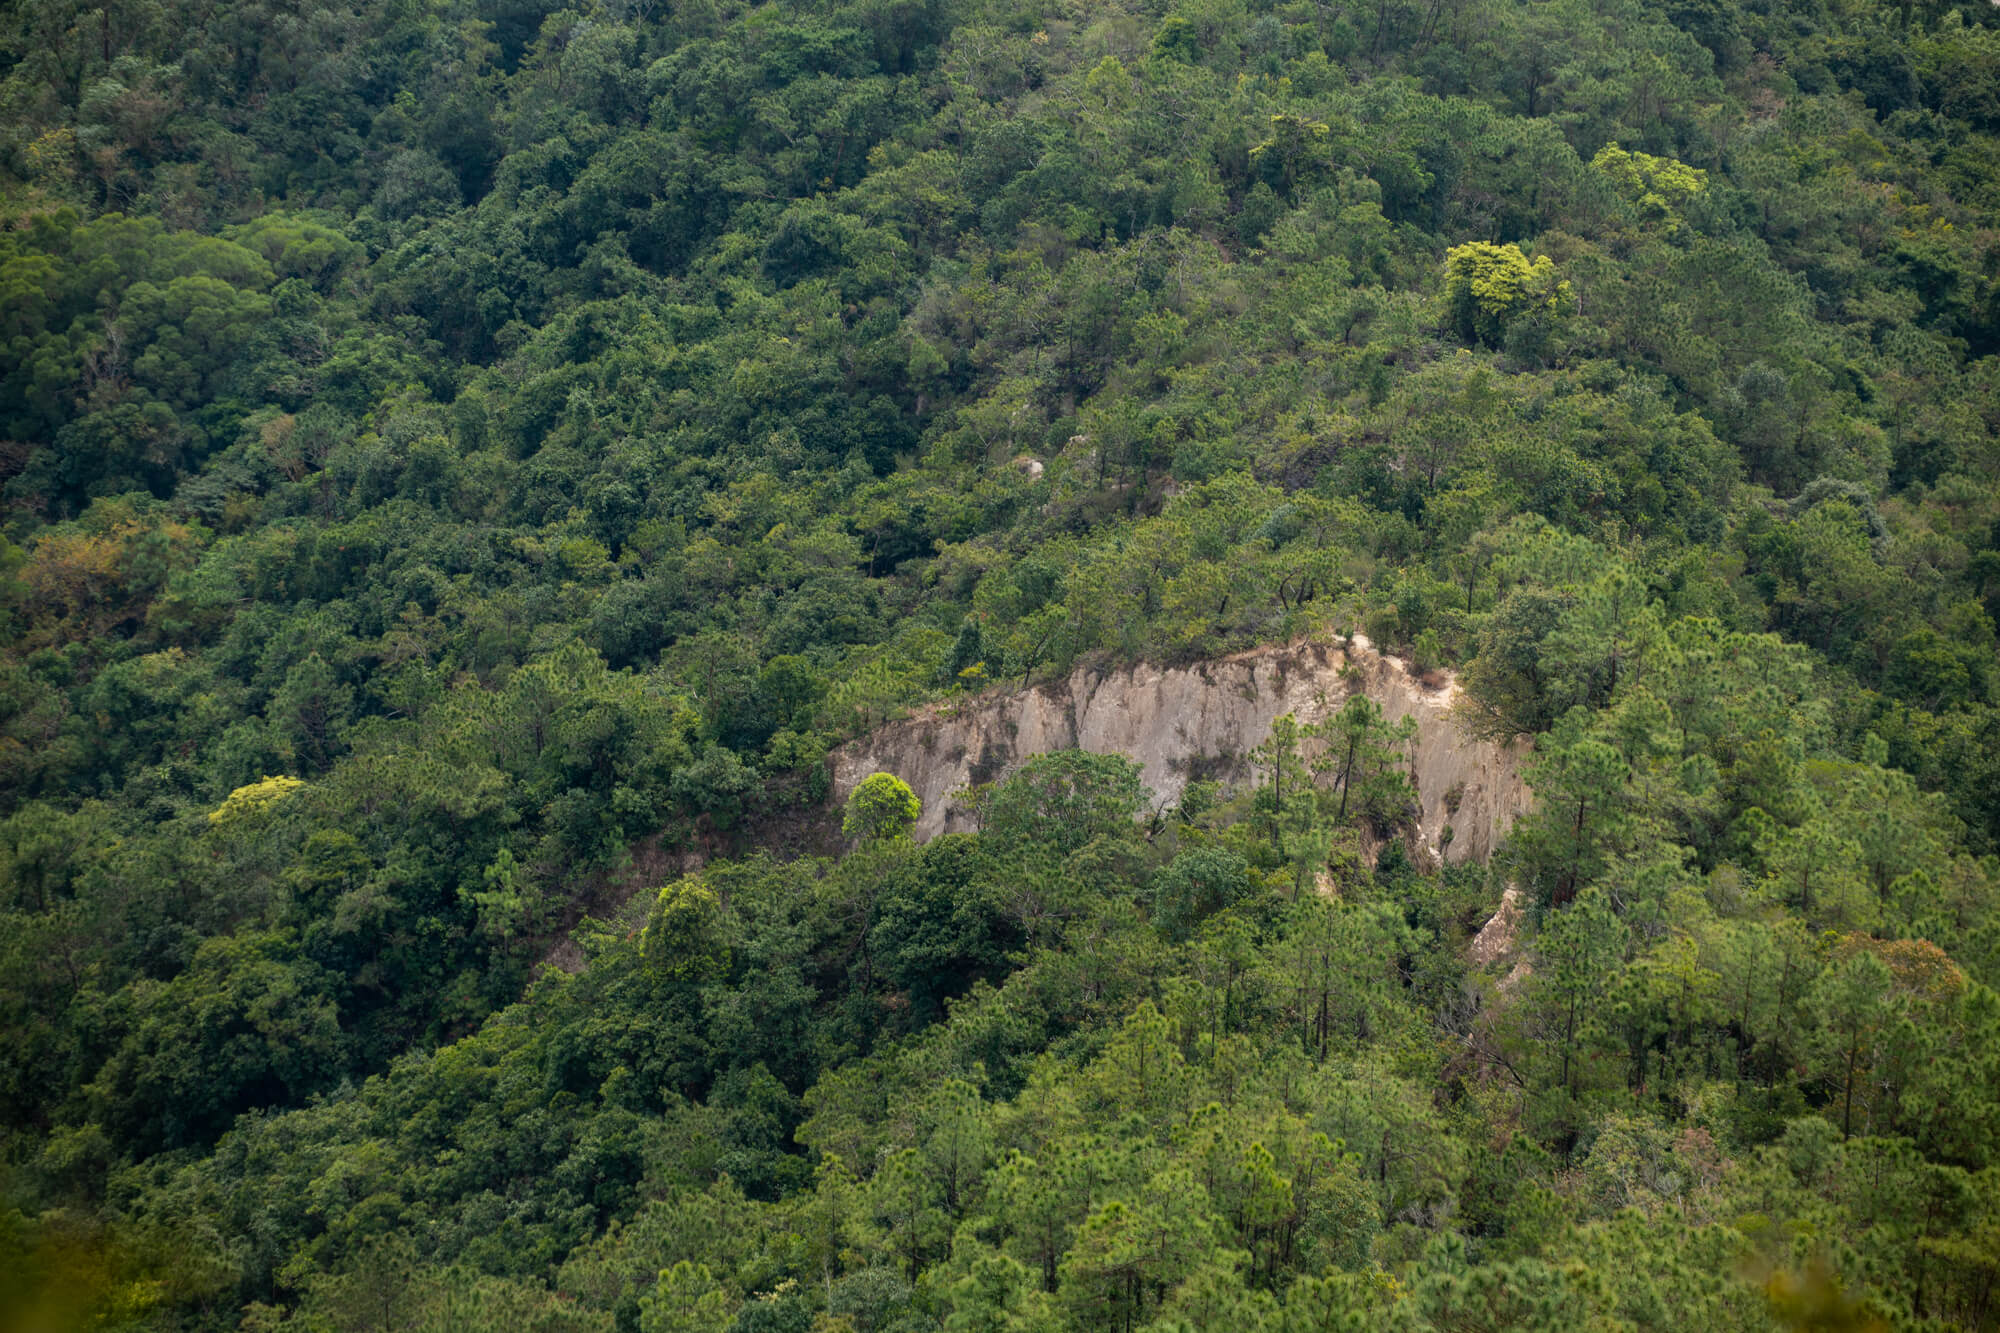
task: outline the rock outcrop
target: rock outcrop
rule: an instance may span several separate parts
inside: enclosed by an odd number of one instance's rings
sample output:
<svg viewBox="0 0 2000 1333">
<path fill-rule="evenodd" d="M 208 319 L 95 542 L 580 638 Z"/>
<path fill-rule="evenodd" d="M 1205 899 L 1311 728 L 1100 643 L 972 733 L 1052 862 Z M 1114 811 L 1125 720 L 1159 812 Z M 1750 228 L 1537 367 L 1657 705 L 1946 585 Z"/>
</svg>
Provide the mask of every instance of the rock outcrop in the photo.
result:
<svg viewBox="0 0 2000 1333">
<path fill-rule="evenodd" d="M 841 802 L 866 775 L 883 770 L 906 780 L 924 804 L 917 839 L 969 827 L 969 816 L 953 793 L 1007 776 L 1035 755 L 1068 748 L 1123 754 L 1141 764 L 1156 806 L 1173 806 L 1191 778 L 1243 779 L 1250 777 L 1246 756 L 1269 736 L 1273 720 L 1289 711 L 1306 723 L 1326 717 L 1354 693 L 1367 694 L 1391 720 L 1416 719 L 1411 765 L 1421 809 L 1416 833 L 1422 845 L 1447 862 L 1486 858 L 1531 797 L 1520 773 L 1526 742 L 1499 744 L 1467 736 L 1450 715 L 1459 687 L 1448 672 L 1416 678 L 1402 660 L 1378 652 L 1359 634 L 1347 642 L 1309 640 L 1179 667 L 1080 668 L 1063 681 L 1012 692 L 987 694 L 938 704 L 841 747 L 832 756 L 834 799 Z"/>
</svg>

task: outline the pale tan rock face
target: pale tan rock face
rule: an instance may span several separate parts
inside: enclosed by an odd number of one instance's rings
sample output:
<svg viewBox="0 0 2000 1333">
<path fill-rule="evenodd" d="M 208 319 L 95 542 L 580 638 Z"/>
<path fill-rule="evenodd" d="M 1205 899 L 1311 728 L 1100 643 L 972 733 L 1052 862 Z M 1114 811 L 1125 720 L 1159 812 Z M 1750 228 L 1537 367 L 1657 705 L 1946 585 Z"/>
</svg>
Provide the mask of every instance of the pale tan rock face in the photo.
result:
<svg viewBox="0 0 2000 1333">
<path fill-rule="evenodd" d="M 907 781 L 924 804 L 914 835 L 920 840 L 971 826 L 953 792 L 1006 776 L 1038 754 L 1069 748 L 1124 755 L 1141 764 L 1156 806 L 1174 806 L 1190 778 L 1247 779 L 1246 755 L 1268 737 L 1273 720 L 1290 711 L 1302 722 L 1319 721 L 1357 692 L 1372 698 L 1392 721 L 1412 716 L 1417 725 L 1410 763 L 1419 798 L 1418 836 L 1423 846 L 1446 861 L 1484 860 L 1531 797 L 1520 772 L 1526 741 L 1503 745 L 1469 737 L 1450 716 L 1459 685 L 1447 672 L 1419 681 L 1399 658 L 1380 654 L 1359 634 L 1350 641 L 1303 641 L 1182 667 L 1137 666 L 1109 671 L 1080 669 L 1063 681 L 1019 691 L 974 696 L 929 708 L 842 747 L 833 754 L 833 798 L 840 802 L 868 774 L 885 770 Z"/>
<path fill-rule="evenodd" d="M 1516 887 L 1509 885 L 1504 891 L 1498 908 L 1472 940 L 1467 950 L 1468 960 L 1476 966 L 1484 967 L 1515 956 L 1519 929 L 1523 915 L 1522 896 Z"/>
</svg>

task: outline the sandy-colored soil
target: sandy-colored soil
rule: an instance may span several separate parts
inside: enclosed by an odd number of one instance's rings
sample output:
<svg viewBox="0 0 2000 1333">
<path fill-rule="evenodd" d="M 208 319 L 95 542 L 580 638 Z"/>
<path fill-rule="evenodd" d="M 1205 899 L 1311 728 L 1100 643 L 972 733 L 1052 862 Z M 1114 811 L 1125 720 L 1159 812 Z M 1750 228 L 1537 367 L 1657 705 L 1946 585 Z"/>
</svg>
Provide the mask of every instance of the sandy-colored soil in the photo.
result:
<svg viewBox="0 0 2000 1333">
<path fill-rule="evenodd" d="M 1499 745 L 1464 733 L 1450 714 L 1459 689 L 1449 672 L 1416 677 L 1401 659 L 1377 652 L 1361 635 L 1346 641 L 1309 640 L 1181 667 L 1136 666 L 1107 671 L 1083 667 L 1061 682 L 936 705 L 839 748 L 832 757 L 835 806 L 867 775 L 885 770 L 907 781 L 924 804 L 915 834 L 920 840 L 971 826 L 958 792 L 1006 776 L 1036 755 L 1067 748 L 1122 754 L 1141 764 L 1156 806 L 1172 807 L 1191 778 L 1248 779 L 1245 755 L 1268 738 L 1274 719 L 1290 711 L 1303 723 L 1323 719 L 1357 691 L 1376 701 L 1392 721 L 1412 716 L 1418 724 L 1410 761 L 1421 807 L 1416 830 L 1419 845 L 1446 861 L 1484 860 L 1531 798 L 1520 772 L 1526 741 Z"/>
</svg>

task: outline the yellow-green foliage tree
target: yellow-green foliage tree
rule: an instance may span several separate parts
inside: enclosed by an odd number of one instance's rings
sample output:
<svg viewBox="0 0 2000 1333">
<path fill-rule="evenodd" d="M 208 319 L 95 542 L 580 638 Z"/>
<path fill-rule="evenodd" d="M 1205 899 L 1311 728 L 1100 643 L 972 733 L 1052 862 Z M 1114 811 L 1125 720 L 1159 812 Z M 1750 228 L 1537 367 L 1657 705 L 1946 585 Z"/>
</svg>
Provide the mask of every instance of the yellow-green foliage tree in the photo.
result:
<svg viewBox="0 0 2000 1333">
<path fill-rule="evenodd" d="M 1681 209 L 1707 189 L 1707 172 L 1674 159 L 1625 150 L 1616 141 L 1607 144 L 1592 158 L 1591 167 L 1606 177 L 1626 200 L 1635 205 L 1644 223 L 1662 227 L 1670 236 L 1682 231 Z"/>
<path fill-rule="evenodd" d="M 1447 253 L 1444 294 L 1450 326 L 1463 340 L 1500 346 L 1515 319 L 1531 313 L 1561 314 L 1575 303 L 1571 285 L 1559 277 L 1551 260 L 1545 255 L 1531 259 L 1515 245 L 1471 242 L 1451 248 Z"/>
<path fill-rule="evenodd" d="M 222 805 L 207 814 L 210 825 L 229 826 L 265 814 L 307 785 L 300 779 L 287 776 L 275 776 L 234 789 Z"/>
<path fill-rule="evenodd" d="M 875 773 L 858 784 L 846 803 L 842 828 L 847 836 L 868 843 L 906 839 L 921 812 L 921 801 L 905 782 L 890 773 Z"/>
</svg>

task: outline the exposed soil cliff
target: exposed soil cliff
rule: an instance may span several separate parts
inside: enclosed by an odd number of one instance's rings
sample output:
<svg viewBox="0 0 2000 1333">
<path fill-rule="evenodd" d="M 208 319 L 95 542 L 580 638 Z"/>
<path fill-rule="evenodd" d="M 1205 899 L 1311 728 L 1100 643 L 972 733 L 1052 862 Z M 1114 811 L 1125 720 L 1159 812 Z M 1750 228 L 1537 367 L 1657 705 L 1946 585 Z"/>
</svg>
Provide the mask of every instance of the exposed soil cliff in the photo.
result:
<svg viewBox="0 0 2000 1333">
<path fill-rule="evenodd" d="M 1376 701 L 1392 721 L 1412 716 L 1418 725 L 1410 759 L 1421 808 L 1417 832 L 1422 845 L 1451 862 L 1485 858 L 1531 796 L 1520 774 L 1525 742 L 1502 745 L 1466 736 L 1449 715 L 1459 689 L 1448 672 L 1418 680 L 1401 659 L 1379 653 L 1358 634 L 1350 641 L 1304 641 L 1182 667 L 1139 666 L 1109 671 L 1080 669 L 1062 682 L 938 704 L 840 748 L 833 756 L 833 796 L 838 803 L 867 775 L 884 770 L 906 780 L 924 804 L 915 835 L 921 840 L 969 826 L 968 816 L 953 792 L 1007 775 L 1038 754 L 1069 748 L 1126 755 L 1140 764 L 1156 805 L 1171 806 L 1192 778 L 1246 779 L 1246 755 L 1268 737 L 1273 719 L 1291 711 L 1302 723 L 1320 720 L 1358 691 Z"/>
</svg>

